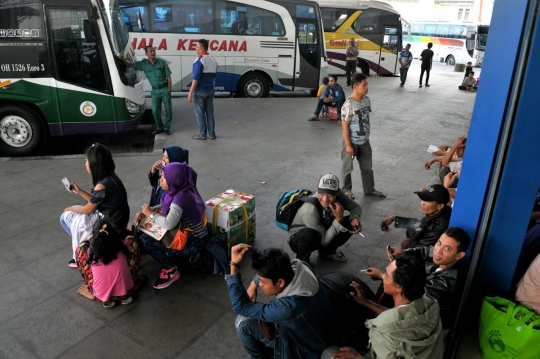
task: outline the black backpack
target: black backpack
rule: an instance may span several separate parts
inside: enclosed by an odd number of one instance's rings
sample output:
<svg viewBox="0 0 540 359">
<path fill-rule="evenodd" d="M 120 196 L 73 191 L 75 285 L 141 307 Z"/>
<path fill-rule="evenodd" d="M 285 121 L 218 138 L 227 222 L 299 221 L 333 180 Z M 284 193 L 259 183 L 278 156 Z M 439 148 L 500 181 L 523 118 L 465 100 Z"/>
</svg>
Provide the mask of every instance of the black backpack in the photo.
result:
<svg viewBox="0 0 540 359">
<path fill-rule="evenodd" d="M 330 325 L 331 329 L 328 334 L 327 345 L 346 346 L 351 346 L 358 350 L 364 350 L 369 344 L 368 330 L 365 326 L 365 320 L 376 318 L 376 314 L 367 308 L 357 303 L 349 293 L 355 290 L 350 286 L 352 281 L 357 282 L 361 287 L 365 295 L 368 299 L 376 302 L 376 297 L 364 281 L 349 273 L 340 271 L 326 274 L 319 278 L 322 285 L 327 292 L 331 300 L 334 312 Z"/>
<path fill-rule="evenodd" d="M 311 190 L 301 189 L 297 190 L 294 190 L 283 193 L 279 198 L 276 207 L 276 225 L 280 228 L 288 231 L 299 208 L 306 202 L 311 203 L 315 205 L 319 205 L 319 199 L 309 196 L 313 193 Z"/>
</svg>

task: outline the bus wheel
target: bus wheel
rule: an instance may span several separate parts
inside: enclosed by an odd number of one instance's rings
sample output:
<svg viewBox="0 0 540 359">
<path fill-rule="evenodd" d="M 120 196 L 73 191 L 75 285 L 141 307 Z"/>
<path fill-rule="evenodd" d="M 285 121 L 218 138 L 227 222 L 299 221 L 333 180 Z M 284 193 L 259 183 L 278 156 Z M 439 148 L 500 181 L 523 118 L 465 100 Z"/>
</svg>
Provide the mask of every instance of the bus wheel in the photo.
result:
<svg viewBox="0 0 540 359">
<path fill-rule="evenodd" d="M 449 55 L 446 60 L 446 64 L 452 66 L 456 65 L 455 64 L 455 59 L 453 55 Z"/>
<path fill-rule="evenodd" d="M 358 61 L 358 66 L 360 69 L 362 74 L 369 76 L 369 71 L 370 69 L 367 63 L 362 61 L 360 61 L 359 63 Z"/>
<path fill-rule="evenodd" d="M 46 129 L 38 114 L 29 107 L 22 105 L 8 105 L 4 106 L 0 106 L 0 150 L 9 156 L 28 155 L 40 149 L 45 144 L 46 138 Z"/>
<path fill-rule="evenodd" d="M 255 73 L 246 75 L 239 84 L 238 88 L 240 97 L 255 98 L 268 97 L 270 88 L 268 82 L 264 76 L 260 74 Z"/>
</svg>

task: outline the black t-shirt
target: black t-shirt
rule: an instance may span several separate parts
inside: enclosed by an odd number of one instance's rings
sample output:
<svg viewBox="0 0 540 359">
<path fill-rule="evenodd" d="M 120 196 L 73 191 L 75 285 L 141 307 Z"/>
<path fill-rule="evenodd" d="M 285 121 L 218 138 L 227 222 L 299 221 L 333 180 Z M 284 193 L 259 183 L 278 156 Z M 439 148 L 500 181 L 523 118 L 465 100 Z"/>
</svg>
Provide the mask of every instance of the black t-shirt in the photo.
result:
<svg viewBox="0 0 540 359">
<path fill-rule="evenodd" d="M 429 67 L 431 64 L 431 60 L 433 57 L 434 56 L 434 52 L 432 50 L 428 49 L 424 49 L 421 54 L 422 64 L 423 67 Z"/>
<path fill-rule="evenodd" d="M 97 205 L 97 209 L 107 218 L 111 220 L 119 232 L 123 231 L 127 226 L 129 219 L 130 212 L 128 204 L 127 198 L 121 188 L 112 177 L 109 176 L 98 182 L 105 186 L 105 189 L 96 191 L 92 188 L 90 202 Z"/>
</svg>

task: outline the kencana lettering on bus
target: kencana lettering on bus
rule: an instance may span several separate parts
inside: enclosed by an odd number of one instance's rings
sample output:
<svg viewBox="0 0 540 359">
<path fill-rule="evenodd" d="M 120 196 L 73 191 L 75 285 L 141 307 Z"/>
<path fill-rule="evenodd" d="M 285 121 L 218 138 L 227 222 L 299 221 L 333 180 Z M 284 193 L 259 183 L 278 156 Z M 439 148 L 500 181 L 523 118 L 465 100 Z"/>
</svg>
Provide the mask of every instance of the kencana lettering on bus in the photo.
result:
<svg viewBox="0 0 540 359">
<path fill-rule="evenodd" d="M 209 40 L 209 51 L 228 51 L 247 52 L 247 41 L 231 40 Z M 198 40 L 196 39 L 178 39 L 176 50 L 184 50 L 195 51 Z M 139 38 L 133 38 L 132 45 L 134 49 L 143 50 L 148 46 L 154 46 L 154 39 L 152 38 L 147 39 L 145 38 L 137 39 Z M 168 48 L 167 39 L 162 39 L 156 49 L 157 50 L 167 50 Z"/>
</svg>

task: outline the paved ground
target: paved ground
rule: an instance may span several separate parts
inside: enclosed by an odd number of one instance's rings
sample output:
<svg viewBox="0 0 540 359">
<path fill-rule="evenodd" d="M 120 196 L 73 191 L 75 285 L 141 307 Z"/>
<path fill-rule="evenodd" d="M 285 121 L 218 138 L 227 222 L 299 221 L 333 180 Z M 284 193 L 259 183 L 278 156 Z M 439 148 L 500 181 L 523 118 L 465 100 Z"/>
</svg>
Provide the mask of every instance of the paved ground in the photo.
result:
<svg viewBox="0 0 540 359">
<path fill-rule="evenodd" d="M 212 275 L 203 279 L 197 274 L 185 273 L 180 280 L 164 291 L 153 291 L 151 284 L 160 270 L 152 260 L 144 257 L 142 271 L 151 279 L 137 294 L 132 305 L 107 309 L 78 295 L 76 291 L 81 282 L 80 274 L 66 265 L 71 253 L 71 241 L 57 221 L 63 209 L 74 204 L 83 204 L 80 197 L 66 192 L 59 179 L 66 176 L 88 191 L 92 181 L 84 169 L 84 157 L 80 156 L 21 159 L 0 158 L 0 229 L 0 358 L 69 358 L 79 355 L 86 358 L 232 358 L 245 357 L 232 325 L 234 318 L 223 277 Z M 115 153 L 117 172 L 127 188 L 132 215 L 149 199 L 150 188 L 147 182 L 147 172 L 165 145 L 180 145 L 190 150 L 190 163 L 198 173 L 198 189 L 205 200 L 231 187 L 255 195 L 257 207 L 257 231 L 256 248 L 276 246 L 288 249 L 285 232 L 275 226 L 273 217 L 277 197 L 284 191 L 299 188 L 314 188 L 319 177 L 326 172 L 340 173 L 341 129 L 334 123 L 305 121 L 312 115 L 316 102 L 315 98 L 277 97 L 259 100 L 220 98 L 215 100 L 218 141 L 194 141 L 190 137 L 198 131 L 192 106 L 183 98 L 173 99 L 174 120 L 172 136 L 156 136 L 155 153 Z M 376 188 L 386 193 L 389 198 L 383 199 L 362 196 L 359 171 L 356 167 L 353 177 L 354 190 L 363 209 L 363 238 L 355 236 L 342 248 L 350 260 L 344 264 L 319 259 L 315 253 L 311 258 L 318 274 L 339 270 L 357 272 L 369 266 L 383 267 L 386 263 L 384 249 L 387 244 L 397 245 L 403 237 L 403 231 L 393 229 L 385 235 L 379 228 L 380 219 L 393 214 L 419 216 L 419 200 L 412 192 L 429 183 L 432 172 L 423 169 L 423 163 L 431 156 L 425 151 L 430 144 L 452 144 L 455 137 L 466 134 L 476 94 L 456 90 L 463 76 L 443 64 L 434 64 L 430 88 L 418 88 L 419 62 L 415 61 L 406 86 L 400 89 L 398 78 L 369 78 L 369 85 L 373 110 L 371 118 Z M 247 260 L 242 269 L 246 283 L 253 274 Z"/>
</svg>

